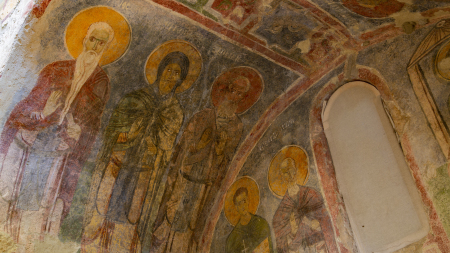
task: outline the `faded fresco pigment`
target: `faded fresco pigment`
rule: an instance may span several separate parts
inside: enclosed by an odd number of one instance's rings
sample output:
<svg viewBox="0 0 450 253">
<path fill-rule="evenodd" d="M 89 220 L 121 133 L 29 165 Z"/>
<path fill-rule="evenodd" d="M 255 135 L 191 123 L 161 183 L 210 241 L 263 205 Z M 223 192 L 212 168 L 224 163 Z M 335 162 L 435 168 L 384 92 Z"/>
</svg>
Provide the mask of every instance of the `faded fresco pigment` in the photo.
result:
<svg viewBox="0 0 450 253">
<path fill-rule="evenodd" d="M 332 94 L 351 80 L 371 84 L 377 91 L 397 137 L 394 145 L 399 145 L 429 226 L 426 236 L 390 247 L 384 252 L 450 253 L 450 192 L 449 187 L 450 129 L 450 1 L 440 0 L 133 0 L 45 0 L 29 1 L 0 0 L 1 44 L 0 88 L 0 252 L 146 252 L 284 253 L 299 252 L 333 253 L 364 252 L 353 222 L 357 214 L 349 213 L 336 176 L 336 157 L 332 157 L 324 131 L 323 112 Z"/>
</svg>

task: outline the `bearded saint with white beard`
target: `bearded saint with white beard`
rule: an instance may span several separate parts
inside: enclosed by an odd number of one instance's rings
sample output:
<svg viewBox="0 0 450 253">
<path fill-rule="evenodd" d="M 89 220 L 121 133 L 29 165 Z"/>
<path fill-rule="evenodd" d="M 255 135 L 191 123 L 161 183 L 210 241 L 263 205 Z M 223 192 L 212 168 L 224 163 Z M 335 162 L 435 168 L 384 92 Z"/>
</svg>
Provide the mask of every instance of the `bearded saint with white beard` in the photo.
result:
<svg viewBox="0 0 450 253">
<path fill-rule="evenodd" d="M 12 111 L 3 129 L 0 139 L 0 222 L 18 245 L 18 252 L 28 251 L 29 243 L 37 239 L 43 240 L 45 234 L 57 235 L 62 221 L 69 211 L 81 169 L 90 152 L 99 128 L 102 114 L 109 97 L 110 88 L 109 79 L 98 63 L 104 52 L 114 37 L 114 30 L 106 22 L 97 22 L 90 26 L 83 41 L 83 51 L 76 60 L 59 61 L 49 64 L 41 71 L 34 87 L 28 96 L 18 103 Z"/>
</svg>

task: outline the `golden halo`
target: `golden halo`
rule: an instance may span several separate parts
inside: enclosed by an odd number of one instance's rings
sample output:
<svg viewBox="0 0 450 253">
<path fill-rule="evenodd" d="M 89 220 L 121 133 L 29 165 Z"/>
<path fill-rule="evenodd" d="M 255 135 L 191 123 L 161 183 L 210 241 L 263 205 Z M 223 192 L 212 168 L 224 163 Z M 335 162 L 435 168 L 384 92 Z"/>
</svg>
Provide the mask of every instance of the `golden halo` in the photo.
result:
<svg viewBox="0 0 450 253">
<path fill-rule="evenodd" d="M 247 176 L 244 176 L 234 182 L 228 190 L 225 199 L 224 208 L 224 212 L 227 219 L 230 223 L 234 226 L 239 222 L 240 216 L 235 207 L 233 199 L 236 190 L 242 187 L 246 187 L 248 191 L 249 211 L 251 214 L 255 214 L 258 208 L 260 200 L 259 189 L 257 184 L 255 180 Z"/>
<path fill-rule="evenodd" d="M 439 51 L 436 57 L 435 62 L 435 68 L 437 73 L 443 78 L 447 80 L 450 80 L 450 65 L 449 67 L 446 71 L 442 69 L 441 68 L 439 65 L 443 59 L 450 58 L 449 49 L 450 51 L 450 43 L 448 42 L 442 46 Z"/>
<path fill-rule="evenodd" d="M 280 164 L 287 158 L 292 158 L 295 162 L 297 169 L 297 184 L 302 185 L 306 184 L 309 174 L 308 158 L 305 151 L 301 148 L 297 146 L 286 146 L 281 149 L 275 156 L 272 160 L 269 169 L 268 176 L 269 187 L 276 197 L 282 198 L 285 194 L 288 187 L 286 183 L 281 176 L 279 169 Z"/>
<path fill-rule="evenodd" d="M 186 78 L 181 85 L 177 88 L 176 93 L 179 93 L 184 91 L 191 87 L 200 74 L 202 66 L 202 59 L 200 54 L 196 48 L 191 44 L 185 41 L 179 40 L 172 40 L 164 43 L 155 49 L 149 56 L 146 63 L 145 68 L 145 75 L 149 84 L 153 84 L 156 80 L 157 76 L 157 72 L 159 64 L 164 57 L 168 54 L 172 52 L 178 51 L 184 53 L 188 57 L 189 61 L 189 70 Z"/>
<path fill-rule="evenodd" d="M 127 49 L 131 38 L 131 29 L 126 19 L 118 12 L 109 7 L 103 6 L 97 6 L 85 9 L 77 13 L 68 24 L 65 31 L 65 41 L 66 47 L 72 57 L 77 58 L 83 50 L 83 41 L 86 36 L 89 26 L 96 22 L 106 22 L 114 29 L 114 37 L 108 47 L 103 53 L 98 65 L 105 65 L 113 62 L 122 56 Z"/>
</svg>

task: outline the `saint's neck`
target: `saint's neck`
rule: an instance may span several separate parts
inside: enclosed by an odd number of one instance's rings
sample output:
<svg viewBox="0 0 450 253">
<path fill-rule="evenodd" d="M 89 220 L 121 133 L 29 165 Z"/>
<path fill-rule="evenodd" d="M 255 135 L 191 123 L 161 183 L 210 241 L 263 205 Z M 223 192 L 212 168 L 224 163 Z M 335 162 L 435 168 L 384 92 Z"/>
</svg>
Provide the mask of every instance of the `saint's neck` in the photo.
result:
<svg viewBox="0 0 450 253">
<path fill-rule="evenodd" d="M 239 221 L 240 224 L 244 226 L 248 224 L 250 221 L 252 217 L 252 216 L 248 211 L 247 214 L 243 216 L 242 215 Z"/>
<path fill-rule="evenodd" d="M 158 102 L 156 103 L 166 103 L 171 101 L 176 100 L 176 94 L 172 92 L 172 91 L 166 94 L 162 95 L 157 87 L 157 85 L 155 84 L 152 86 L 156 86 L 152 89 L 149 87 L 144 88 L 145 92 L 149 94 L 151 96 Z"/>
<path fill-rule="evenodd" d="M 290 183 L 288 186 L 288 193 L 290 197 L 295 197 L 298 193 L 300 189 L 300 187 L 295 183 Z"/>
</svg>

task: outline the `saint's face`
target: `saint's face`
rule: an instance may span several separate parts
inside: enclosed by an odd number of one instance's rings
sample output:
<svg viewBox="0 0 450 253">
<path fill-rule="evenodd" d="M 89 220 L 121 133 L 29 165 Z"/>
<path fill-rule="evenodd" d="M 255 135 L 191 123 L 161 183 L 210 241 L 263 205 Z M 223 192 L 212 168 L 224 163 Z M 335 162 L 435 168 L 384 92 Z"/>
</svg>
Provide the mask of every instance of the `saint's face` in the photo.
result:
<svg viewBox="0 0 450 253">
<path fill-rule="evenodd" d="M 99 54 L 101 53 L 107 44 L 109 38 L 109 34 L 107 31 L 100 29 L 95 29 L 89 36 L 85 42 L 85 50 L 88 51 L 93 51 Z"/>
<path fill-rule="evenodd" d="M 231 83 L 229 87 L 229 91 L 227 95 L 228 100 L 230 100 L 234 102 L 238 102 L 242 100 L 246 94 L 246 92 L 248 84 L 248 80 L 247 80 L 243 78 L 239 78 L 237 79 L 236 79 Z"/>
<path fill-rule="evenodd" d="M 159 84 L 159 91 L 161 95 L 165 95 L 172 91 L 173 88 L 177 82 L 180 78 L 181 73 L 181 69 L 179 65 L 175 63 L 174 63 L 167 65 L 162 74 L 161 77 Z"/>
<path fill-rule="evenodd" d="M 241 216 L 244 216 L 248 214 L 248 209 L 249 205 L 248 198 L 247 194 L 244 192 L 236 197 L 235 205 L 238 212 Z"/>
<path fill-rule="evenodd" d="M 437 65 L 440 72 L 444 77 L 449 77 L 450 75 L 450 57 L 447 57 L 440 61 Z"/>
<path fill-rule="evenodd" d="M 281 174 L 284 180 L 285 181 L 291 183 L 295 183 L 296 179 L 296 168 L 292 165 L 288 165 L 287 167 L 283 168 L 281 168 Z"/>
</svg>

